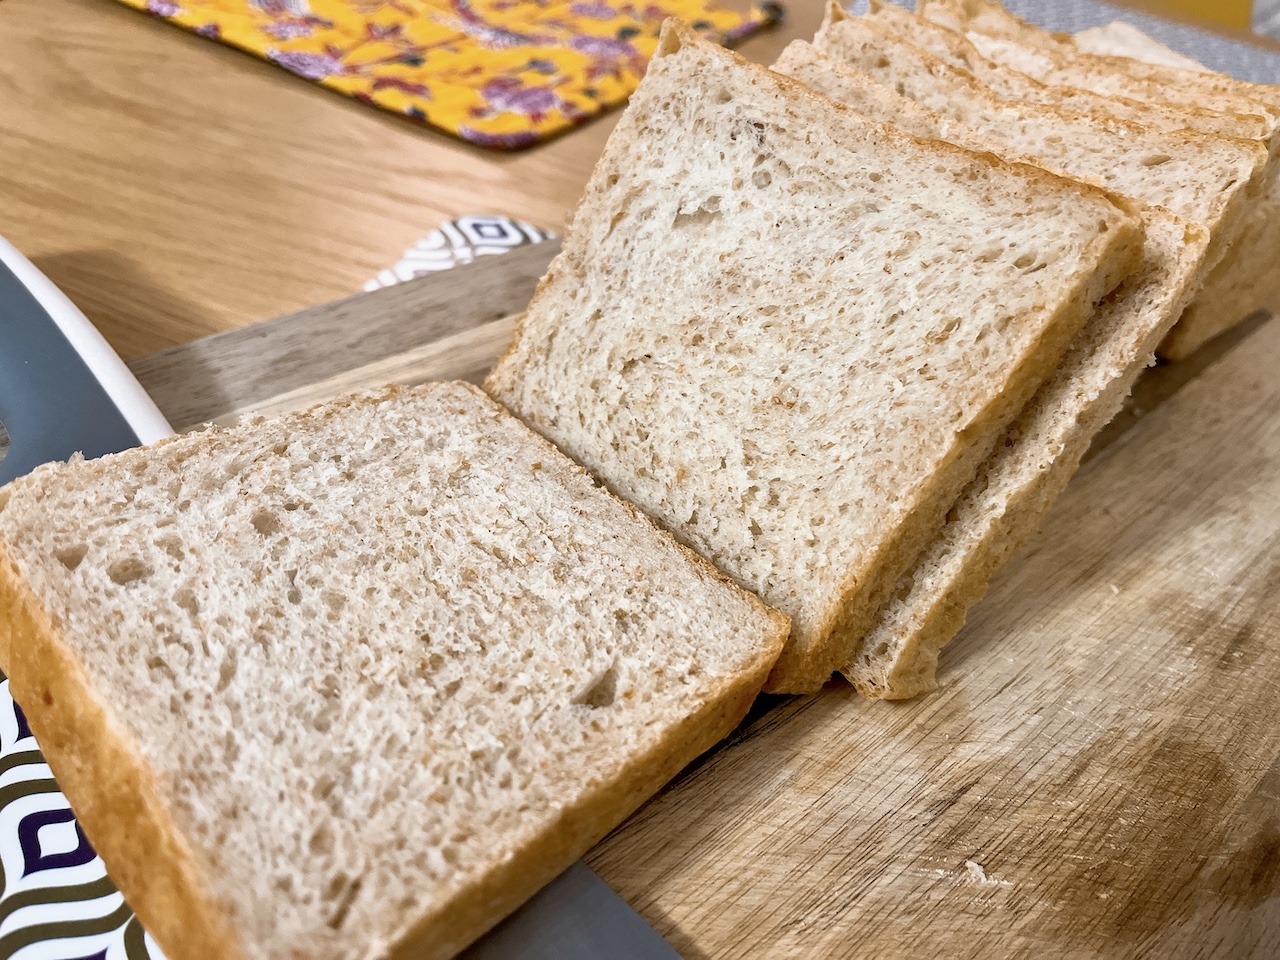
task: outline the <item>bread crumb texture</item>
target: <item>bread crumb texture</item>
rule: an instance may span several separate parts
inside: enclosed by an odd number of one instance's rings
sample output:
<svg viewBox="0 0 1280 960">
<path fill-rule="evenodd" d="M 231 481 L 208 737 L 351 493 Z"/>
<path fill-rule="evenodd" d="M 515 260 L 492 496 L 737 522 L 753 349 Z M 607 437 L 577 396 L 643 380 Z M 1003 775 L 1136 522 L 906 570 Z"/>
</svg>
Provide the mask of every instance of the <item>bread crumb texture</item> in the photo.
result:
<svg viewBox="0 0 1280 960">
<path fill-rule="evenodd" d="M 513 347 L 485 385 L 525 420 L 741 583 L 793 618 L 793 645 L 817 644 L 835 621 L 845 596 L 869 577 L 914 511 L 939 495 L 933 483 L 943 467 L 979 437 L 973 433 L 1039 348 L 1066 296 L 1097 269 L 1104 235 L 1129 228 L 1127 217 L 1100 196 L 1042 174 L 934 142 L 913 140 L 723 53 L 689 43 L 655 60 L 597 167 L 564 249 L 542 284 Z"/>
<path fill-rule="evenodd" d="M 250 957 L 353 957 L 378 954 L 412 920 L 448 904 L 458 891 L 560 823 L 566 809 L 620 776 L 749 670 L 761 681 L 786 632 L 782 619 L 716 575 L 473 388 L 443 385 L 334 402 L 307 413 L 193 436 L 94 461 L 44 467 L 0 493 L 0 538 L 101 696 L 114 706 L 153 769 L 176 828 L 189 842 Z"/>
</svg>

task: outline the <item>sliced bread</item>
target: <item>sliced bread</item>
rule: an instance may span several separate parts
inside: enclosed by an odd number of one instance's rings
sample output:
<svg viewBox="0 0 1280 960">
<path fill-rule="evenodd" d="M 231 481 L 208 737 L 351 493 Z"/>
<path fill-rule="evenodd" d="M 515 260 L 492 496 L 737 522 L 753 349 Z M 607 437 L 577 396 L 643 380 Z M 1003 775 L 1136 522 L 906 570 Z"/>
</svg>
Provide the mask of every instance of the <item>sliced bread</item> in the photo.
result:
<svg viewBox="0 0 1280 960">
<path fill-rule="evenodd" d="M 1102 56 L 1081 52 L 1069 38 L 1043 30 L 1016 17 L 995 0 L 919 0 L 916 14 L 964 33 L 983 55 L 1049 84 L 1071 86 L 1154 104 L 1208 109 L 1229 114 L 1258 114 L 1265 117 L 1271 162 L 1259 195 L 1242 221 L 1239 241 L 1205 281 L 1203 288 L 1159 350 L 1161 355 L 1174 360 L 1187 356 L 1207 340 L 1234 325 L 1256 309 L 1280 310 L 1280 272 L 1273 267 L 1280 258 L 1280 87 L 1238 81 L 1224 74 L 1190 71 L 1120 56 Z"/>
<path fill-rule="evenodd" d="M 43 467 L 0 491 L 0 619 L 12 689 L 87 834 L 123 893 L 170 960 L 222 958 L 449 958 L 566 866 L 743 716 L 782 645 L 787 620 L 723 579 L 473 387 L 452 384 L 341 399 L 304 413 L 184 437 L 106 458 Z"/>
<path fill-rule="evenodd" d="M 766 688 L 794 692 L 815 690 L 842 664 L 907 565 L 931 537 L 1001 430 L 1050 372 L 1100 296 L 1135 268 L 1142 251 L 1138 219 L 1097 190 L 872 123 L 799 85 L 701 40 L 673 21 L 590 180 L 570 233 L 486 387 L 531 425 L 739 582 L 792 617 L 792 635 Z"/>
<path fill-rule="evenodd" d="M 944 27 L 934 21 L 914 16 L 908 11 L 886 0 L 871 0 L 866 25 L 885 36 L 902 40 L 970 73 L 1004 99 L 1060 106 L 1078 113 L 1091 113 L 1127 120 L 1161 131 L 1191 130 L 1246 139 L 1269 141 L 1276 125 L 1259 109 L 1257 113 L 1222 112 L 1190 106 L 1140 101 L 1117 95 L 1105 95 L 1081 88 L 1043 83 L 1017 70 L 984 57 L 964 34 Z M 852 18 L 833 0 L 826 17 L 828 23 Z"/>
<path fill-rule="evenodd" d="M 1177 319 L 1200 280 L 1209 232 L 1156 207 L 1141 210 L 1148 231 L 1143 266 L 1099 307 L 1051 380 L 1038 392 L 1003 437 L 949 515 L 939 537 L 922 552 L 841 672 L 867 697 L 910 698 L 933 687 L 939 652 L 959 629 L 969 608 L 981 598 L 993 574 L 1028 539 L 1076 469 L 1093 436 L 1118 410 L 1139 372 L 1149 363 L 1156 345 Z M 773 68 L 873 118 L 901 117 L 918 134 L 954 138 L 958 133 L 967 147 L 982 148 L 974 133 L 895 95 L 846 65 L 824 56 L 808 44 L 792 43 Z"/>
<path fill-rule="evenodd" d="M 1212 237 L 1204 269 L 1212 269 L 1243 233 L 1252 202 L 1261 191 L 1268 160 L 1267 150 L 1257 142 L 1185 130 L 1164 131 L 1108 116 L 1077 112 L 1050 105 L 1006 100 L 968 73 L 891 34 L 874 28 L 875 18 L 831 17 L 814 39 L 815 48 L 866 73 L 869 77 L 999 145 L 1001 154 L 1162 207 L 1205 227 Z"/>
<path fill-rule="evenodd" d="M 1141 371 L 1153 361 L 1156 349 L 1196 289 L 1199 267 L 1209 236 L 1197 226 L 1152 207 L 1146 214 L 1147 248 L 1143 270 L 1114 293 L 1094 315 L 1057 372 L 1028 405 L 950 513 L 941 534 L 917 560 L 842 673 L 867 697 L 904 699 L 935 688 L 939 652 L 958 632 L 969 609 L 983 597 L 993 576 L 1035 533 L 1044 515 L 1075 472 L 1093 437 L 1118 413 Z"/>
<path fill-rule="evenodd" d="M 1023 21 L 992 0 L 919 0 L 916 14 L 966 35 L 983 56 L 1013 68 L 1048 84 L 1074 86 L 1108 95 L 1118 95 L 1145 102 L 1202 108 L 1229 113 L 1260 113 L 1274 120 L 1280 116 L 1280 88 L 1237 80 L 1225 74 L 1187 70 L 1120 56 L 1092 54 L 1081 51 L 1066 37 L 1049 32 Z"/>
</svg>

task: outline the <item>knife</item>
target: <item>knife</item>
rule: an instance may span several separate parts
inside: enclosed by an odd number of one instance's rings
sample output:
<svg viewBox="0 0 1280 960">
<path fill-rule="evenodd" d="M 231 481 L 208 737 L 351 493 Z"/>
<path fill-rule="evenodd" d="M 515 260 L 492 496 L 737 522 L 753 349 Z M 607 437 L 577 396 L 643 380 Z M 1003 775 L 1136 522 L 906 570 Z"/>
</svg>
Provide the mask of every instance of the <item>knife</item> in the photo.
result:
<svg viewBox="0 0 1280 960">
<path fill-rule="evenodd" d="M 160 440 L 173 432 L 164 415 L 106 341 L 69 299 L 13 246 L 0 237 L 0 441 L 8 434 L 8 450 L 0 443 L 0 483 L 5 483 L 51 460 L 64 460 L 78 452 L 89 458 Z M 581 861 L 572 866 L 461 955 L 466 960 L 678 960 L 680 956 L 630 906 Z"/>
</svg>

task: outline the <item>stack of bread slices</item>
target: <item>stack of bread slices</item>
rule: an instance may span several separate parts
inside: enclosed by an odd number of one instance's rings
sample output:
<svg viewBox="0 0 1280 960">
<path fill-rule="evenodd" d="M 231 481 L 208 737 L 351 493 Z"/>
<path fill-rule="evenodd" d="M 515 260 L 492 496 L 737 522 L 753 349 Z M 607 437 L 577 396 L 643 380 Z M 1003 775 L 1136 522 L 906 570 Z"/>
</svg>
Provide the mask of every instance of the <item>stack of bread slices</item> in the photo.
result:
<svg viewBox="0 0 1280 960">
<path fill-rule="evenodd" d="M 1093 54 L 972 0 L 944 0 L 912 14 L 878 3 L 861 19 L 834 8 L 812 44 L 794 43 L 768 71 L 667 24 L 646 77 L 604 150 L 564 243 L 485 389 L 449 383 L 347 398 L 286 418 L 256 420 L 93 461 L 46 466 L 0 490 L 0 662 L 90 840 L 169 958 L 451 956 L 530 895 L 741 719 L 757 691 L 814 692 L 839 672 L 871 697 L 910 697 L 932 686 L 938 653 L 998 568 L 1028 536 L 1161 342 L 1176 356 L 1273 295 L 1273 280 L 1249 272 L 1273 241 L 1277 92 L 1211 74 Z"/>
</svg>

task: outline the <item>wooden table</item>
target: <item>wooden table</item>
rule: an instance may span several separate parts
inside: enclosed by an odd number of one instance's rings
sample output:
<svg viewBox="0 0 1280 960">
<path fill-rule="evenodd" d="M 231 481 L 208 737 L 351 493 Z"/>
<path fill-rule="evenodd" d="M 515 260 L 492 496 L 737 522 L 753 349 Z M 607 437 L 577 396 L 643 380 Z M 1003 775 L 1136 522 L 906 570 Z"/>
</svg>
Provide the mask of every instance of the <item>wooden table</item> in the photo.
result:
<svg viewBox="0 0 1280 960">
<path fill-rule="evenodd" d="M 0 233 L 20 248 L 76 302 L 125 358 L 351 294 L 440 221 L 464 213 L 501 212 L 558 230 L 577 199 L 618 114 L 613 113 L 551 143 L 511 156 L 483 150 L 301 81 L 272 65 L 107 0 L 6 0 L 0 3 Z M 785 25 L 746 41 L 742 53 L 769 63 L 790 39 L 811 37 L 821 20 L 820 0 L 793 0 Z"/>
</svg>

